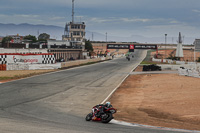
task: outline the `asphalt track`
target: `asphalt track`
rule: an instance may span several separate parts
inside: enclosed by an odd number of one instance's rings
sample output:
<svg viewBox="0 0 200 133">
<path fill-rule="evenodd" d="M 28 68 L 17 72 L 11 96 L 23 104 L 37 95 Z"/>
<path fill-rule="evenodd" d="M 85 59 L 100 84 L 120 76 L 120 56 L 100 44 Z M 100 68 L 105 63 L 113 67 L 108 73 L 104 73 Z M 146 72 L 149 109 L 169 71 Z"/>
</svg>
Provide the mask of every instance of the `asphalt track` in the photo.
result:
<svg viewBox="0 0 200 133">
<path fill-rule="evenodd" d="M 125 57 L 92 65 L 65 70 L 53 73 L 46 74 L 25 79 L 0 84 L 0 133 L 96 133 L 100 132 L 111 133 L 172 133 L 176 131 L 170 131 L 133 126 L 125 126 L 111 123 L 109 124 L 105 124 L 97 122 L 85 122 L 85 116 L 91 111 L 91 107 L 103 101 L 119 84 L 144 57 L 146 51 L 135 51 L 135 57 L 130 59 L 132 61 L 126 61 Z"/>
</svg>

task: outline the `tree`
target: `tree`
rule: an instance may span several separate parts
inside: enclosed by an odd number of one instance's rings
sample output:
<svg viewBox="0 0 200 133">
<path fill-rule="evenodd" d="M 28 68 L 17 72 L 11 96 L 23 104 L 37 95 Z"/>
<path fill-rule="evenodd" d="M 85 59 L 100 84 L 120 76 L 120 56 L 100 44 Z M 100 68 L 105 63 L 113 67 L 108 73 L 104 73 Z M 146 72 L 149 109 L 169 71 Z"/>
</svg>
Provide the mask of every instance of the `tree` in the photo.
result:
<svg viewBox="0 0 200 133">
<path fill-rule="evenodd" d="M 45 41 L 46 42 L 49 38 L 50 40 L 50 35 L 46 33 L 43 33 L 38 36 L 38 41 Z"/>
<path fill-rule="evenodd" d="M 24 39 L 25 40 L 29 40 L 33 43 L 37 42 L 37 38 L 36 37 L 32 35 L 27 35 L 29 36 L 25 36 Z"/>
<path fill-rule="evenodd" d="M 9 42 L 14 38 L 7 36 L 9 37 L 4 37 L 2 40 L 2 44 L 4 44 Z"/>
<path fill-rule="evenodd" d="M 89 41 L 91 40 L 86 40 L 85 43 L 85 48 L 88 52 L 92 52 L 93 51 L 93 47 L 91 42 Z"/>
</svg>

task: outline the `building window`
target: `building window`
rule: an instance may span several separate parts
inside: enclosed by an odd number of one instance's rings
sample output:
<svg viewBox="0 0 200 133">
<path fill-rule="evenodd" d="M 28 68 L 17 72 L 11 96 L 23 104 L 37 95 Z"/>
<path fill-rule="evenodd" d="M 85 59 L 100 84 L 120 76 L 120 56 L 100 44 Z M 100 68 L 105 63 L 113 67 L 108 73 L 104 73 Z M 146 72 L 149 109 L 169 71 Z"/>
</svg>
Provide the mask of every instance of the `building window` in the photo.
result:
<svg viewBox="0 0 200 133">
<path fill-rule="evenodd" d="M 80 29 L 80 25 L 71 25 L 71 29 Z"/>
<path fill-rule="evenodd" d="M 73 35 L 80 35 L 80 32 L 79 31 L 75 31 L 74 30 Z"/>
</svg>

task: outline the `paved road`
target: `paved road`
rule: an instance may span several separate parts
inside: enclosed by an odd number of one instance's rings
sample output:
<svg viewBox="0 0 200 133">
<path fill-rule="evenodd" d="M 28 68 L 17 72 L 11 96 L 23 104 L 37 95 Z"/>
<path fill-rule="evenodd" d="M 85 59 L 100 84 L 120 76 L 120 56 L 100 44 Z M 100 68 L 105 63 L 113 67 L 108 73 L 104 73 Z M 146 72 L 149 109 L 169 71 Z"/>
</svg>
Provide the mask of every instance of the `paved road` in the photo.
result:
<svg viewBox="0 0 200 133">
<path fill-rule="evenodd" d="M 101 103 L 119 83 L 123 80 L 133 67 L 143 59 L 144 51 L 135 51 L 135 57 L 128 61 L 124 58 L 116 59 L 109 61 L 88 66 L 57 72 L 16 81 L 2 84 L 0 84 L 0 133 L 91 133 L 95 132 L 118 133 L 163 133 L 168 131 L 157 130 L 145 128 L 125 126 L 113 124 L 104 124 L 96 122 L 86 122 L 84 118 L 86 114 L 90 112 L 91 107 L 96 104 Z"/>
</svg>

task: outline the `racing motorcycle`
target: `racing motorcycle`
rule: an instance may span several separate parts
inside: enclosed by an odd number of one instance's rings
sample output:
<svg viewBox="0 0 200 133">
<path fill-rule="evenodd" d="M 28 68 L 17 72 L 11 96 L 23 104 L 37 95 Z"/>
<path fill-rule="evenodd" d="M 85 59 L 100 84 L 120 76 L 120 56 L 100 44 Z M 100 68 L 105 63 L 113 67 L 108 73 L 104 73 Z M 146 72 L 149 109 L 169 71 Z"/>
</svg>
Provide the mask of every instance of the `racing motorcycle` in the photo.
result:
<svg viewBox="0 0 200 133">
<path fill-rule="evenodd" d="M 92 108 L 92 112 L 87 115 L 85 119 L 87 121 L 91 121 L 89 120 L 96 121 L 101 121 L 103 123 L 107 123 L 111 121 L 114 117 L 113 118 L 113 114 L 117 112 L 118 111 L 114 108 L 109 108 L 105 110 L 104 109 L 104 113 L 97 117 L 96 115 L 99 113 L 100 113 L 100 111 L 97 106 L 95 106 Z"/>
</svg>

